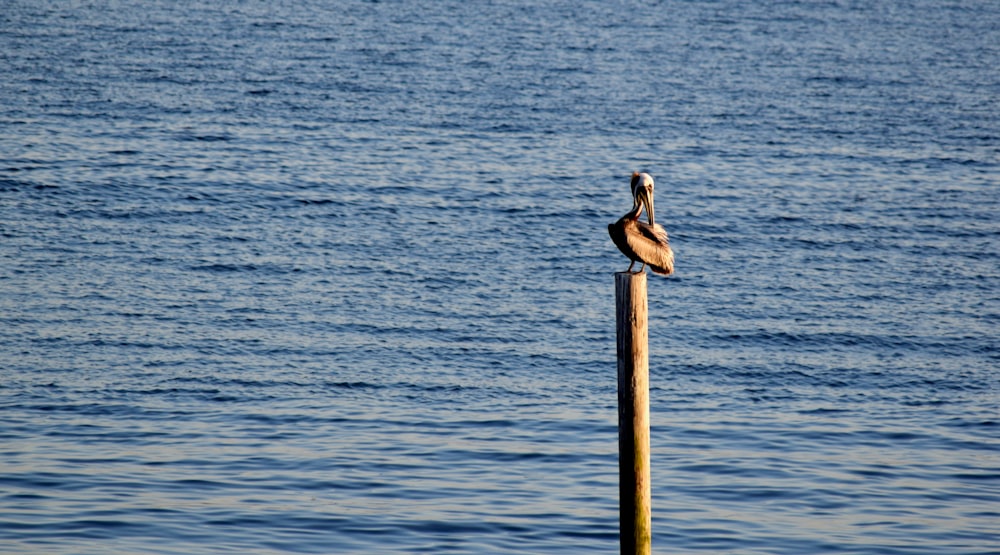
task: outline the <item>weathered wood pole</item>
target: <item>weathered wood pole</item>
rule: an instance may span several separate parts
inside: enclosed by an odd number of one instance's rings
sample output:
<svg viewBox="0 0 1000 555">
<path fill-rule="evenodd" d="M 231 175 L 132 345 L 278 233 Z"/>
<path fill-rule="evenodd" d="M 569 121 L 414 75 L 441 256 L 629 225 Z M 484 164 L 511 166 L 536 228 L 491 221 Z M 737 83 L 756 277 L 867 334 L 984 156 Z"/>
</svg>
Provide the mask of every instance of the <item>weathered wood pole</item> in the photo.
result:
<svg viewBox="0 0 1000 555">
<path fill-rule="evenodd" d="M 648 555 L 651 551 L 651 506 L 648 363 L 648 325 L 646 273 L 617 272 L 615 276 L 617 349 L 620 513 L 620 539 L 621 555 Z"/>
</svg>

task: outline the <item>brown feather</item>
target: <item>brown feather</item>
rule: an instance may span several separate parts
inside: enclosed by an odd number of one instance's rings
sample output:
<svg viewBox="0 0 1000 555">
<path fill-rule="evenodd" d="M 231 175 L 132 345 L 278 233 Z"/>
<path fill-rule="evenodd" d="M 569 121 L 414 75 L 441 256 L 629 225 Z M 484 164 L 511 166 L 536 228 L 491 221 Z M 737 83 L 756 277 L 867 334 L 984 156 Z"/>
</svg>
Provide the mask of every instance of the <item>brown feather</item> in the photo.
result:
<svg viewBox="0 0 1000 555">
<path fill-rule="evenodd" d="M 670 247 L 667 232 L 659 225 L 650 225 L 632 218 L 631 213 L 625 215 L 615 223 L 608 226 L 610 237 L 620 251 L 633 261 L 637 261 L 648 265 L 654 273 L 666 275 L 672 275 L 674 267 L 674 255 Z"/>
</svg>

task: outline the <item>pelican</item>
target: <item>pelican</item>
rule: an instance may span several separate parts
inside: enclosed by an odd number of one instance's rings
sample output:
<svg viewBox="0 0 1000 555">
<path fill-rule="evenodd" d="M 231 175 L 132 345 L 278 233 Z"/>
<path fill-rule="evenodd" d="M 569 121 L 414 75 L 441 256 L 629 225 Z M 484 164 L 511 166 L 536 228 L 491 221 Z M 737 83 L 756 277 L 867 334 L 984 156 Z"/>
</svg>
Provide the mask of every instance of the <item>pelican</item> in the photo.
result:
<svg viewBox="0 0 1000 555">
<path fill-rule="evenodd" d="M 633 208 L 615 223 L 608 226 L 609 235 L 619 250 L 631 260 L 627 272 L 631 272 L 635 262 L 640 261 L 643 265 L 638 272 L 643 271 L 647 264 L 653 272 L 665 275 L 673 274 L 674 256 L 670 246 L 667 233 L 663 227 L 654 222 L 654 179 L 647 173 L 633 172 L 631 179 L 631 189 L 634 203 Z M 646 210 L 648 223 L 639 222 L 639 218 L 644 206 Z"/>
</svg>

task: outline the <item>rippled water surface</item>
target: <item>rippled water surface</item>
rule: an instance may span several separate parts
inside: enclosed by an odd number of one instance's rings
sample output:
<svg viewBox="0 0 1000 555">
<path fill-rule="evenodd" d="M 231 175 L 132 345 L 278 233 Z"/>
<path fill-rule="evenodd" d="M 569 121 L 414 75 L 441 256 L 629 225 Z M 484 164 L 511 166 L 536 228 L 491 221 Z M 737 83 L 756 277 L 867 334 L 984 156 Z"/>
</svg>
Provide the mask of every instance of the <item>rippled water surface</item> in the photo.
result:
<svg viewBox="0 0 1000 555">
<path fill-rule="evenodd" d="M 676 277 L 649 276 L 654 551 L 658 553 L 1000 554 L 1000 4 L 988 1 L 814 2 L 318 2 L 70 2 L 11 0 L 0 15 L 0 553 L 101 553 L 617 553 L 618 545 L 613 273 L 628 266 L 607 237 L 606 226 L 629 208 L 628 175 L 641 168 L 657 178 L 657 213 L 678 253 Z"/>
</svg>

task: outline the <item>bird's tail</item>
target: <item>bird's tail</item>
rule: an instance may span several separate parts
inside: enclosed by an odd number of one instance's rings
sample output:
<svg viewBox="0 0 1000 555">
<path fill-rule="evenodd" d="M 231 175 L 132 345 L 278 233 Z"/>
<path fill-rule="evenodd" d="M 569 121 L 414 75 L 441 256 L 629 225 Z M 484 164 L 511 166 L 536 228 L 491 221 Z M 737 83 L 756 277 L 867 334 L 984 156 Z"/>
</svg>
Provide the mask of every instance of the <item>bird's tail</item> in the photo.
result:
<svg viewBox="0 0 1000 555">
<path fill-rule="evenodd" d="M 673 265 L 666 267 L 662 267 L 651 265 L 649 265 L 650 269 L 655 273 L 660 274 L 666 276 L 672 275 L 674 271 Z"/>
</svg>

